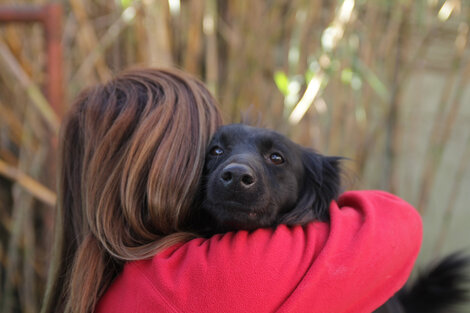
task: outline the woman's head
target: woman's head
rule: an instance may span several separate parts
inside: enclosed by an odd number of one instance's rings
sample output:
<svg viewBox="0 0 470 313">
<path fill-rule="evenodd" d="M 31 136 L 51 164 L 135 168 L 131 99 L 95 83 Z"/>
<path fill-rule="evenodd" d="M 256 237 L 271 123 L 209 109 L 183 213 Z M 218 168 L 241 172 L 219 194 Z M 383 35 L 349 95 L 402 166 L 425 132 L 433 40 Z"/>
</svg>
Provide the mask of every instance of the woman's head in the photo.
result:
<svg viewBox="0 0 470 313">
<path fill-rule="evenodd" d="M 104 85 L 89 89 L 80 95 L 64 125 L 62 155 L 63 186 L 74 187 L 69 190 L 63 190 L 62 195 L 71 193 L 74 199 L 79 199 L 80 207 L 75 207 L 74 213 L 82 212 L 86 215 L 77 218 L 85 220 L 91 231 L 112 254 L 121 259 L 141 258 L 150 254 L 138 252 L 142 246 L 152 246 L 161 237 L 186 229 L 190 207 L 196 191 L 203 164 L 206 147 L 212 135 L 220 124 L 220 116 L 213 98 L 203 85 L 188 75 L 179 72 L 146 69 L 126 72 Z M 76 229 L 80 237 L 89 230 Z"/>
<path fill-rule="evenodd" d="M 83 297 L 89 296 L 80 291 L 89 287 L 83 272 L 90 260 L 98 259 L 95 271 L 102 272 L 104 281 L 96 287 L 103 289 L 108 285 L 121 261 L 150 257 L 159 249 L 174 241 L 182 231 L 188 231 L 190 224 L 191 205 L 196 194 L 203 166 L 206 147 L 212 135 L 221 123 L 221 118 L 215 101 L 203 84 L 185 73 L 171 70 L 137 69 L 125 72 L 107 83 L 87 89 L 79 95 L 64 122 L 61 135 L 58 206 L 59 214 L 56 250 L 61 250 L 61 260 L 56 260 L 58 276 L 66 277 L 62 287 L 71 288 L 61 296 L 71 311 Z M 98 288 L 90 295 L 97 298 L 102 292 Z M 82 307 L 88 309 L 95 304 L 96 299 Z M 65 264 L 69 259 L 74 259 L 73 263 Z"/>
</svg>

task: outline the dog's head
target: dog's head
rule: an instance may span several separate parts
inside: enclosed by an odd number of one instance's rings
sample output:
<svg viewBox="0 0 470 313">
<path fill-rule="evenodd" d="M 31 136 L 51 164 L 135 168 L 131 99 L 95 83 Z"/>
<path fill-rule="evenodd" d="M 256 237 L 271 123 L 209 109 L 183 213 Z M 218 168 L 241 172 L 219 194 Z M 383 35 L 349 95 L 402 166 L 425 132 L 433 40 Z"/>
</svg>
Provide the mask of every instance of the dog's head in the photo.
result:
<svg viewBox="0 0 470 313">
<path fill-rule="evenodd" d="M 331 201 L 338 196 L 340 185 L 339 157 L 325 157 L 298 145 L 280 134 L 273 131 L 242 125 L 228 125 L 220 128 L 211 141 L 206 158 L 203 180 L 203 194 L 202 209 L 216 225 L 216 232 L 244 229 L 249 230 L 262 227 L 270 227 L 281 223 L 290 225 L 306 223 L 313 220 L 328 220 L 328 207 Z"/>
</svg>

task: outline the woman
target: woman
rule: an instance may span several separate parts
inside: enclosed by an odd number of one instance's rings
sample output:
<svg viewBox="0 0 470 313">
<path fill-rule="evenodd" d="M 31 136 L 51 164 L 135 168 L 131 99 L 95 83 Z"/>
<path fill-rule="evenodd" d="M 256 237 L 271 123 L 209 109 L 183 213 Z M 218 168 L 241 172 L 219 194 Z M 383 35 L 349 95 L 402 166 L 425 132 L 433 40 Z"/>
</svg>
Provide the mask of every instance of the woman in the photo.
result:
<svg viewBox="0 0 470 313">
<path fill-rule="evenodd" d="M 304 227 L 261 229 L 250 233 L 243 231 L 203 239 L 191 233 L 192 203 L 199 185 L 206 147 L 212 135 L 222 121 L 214 99 L 200 82 L 184 73 L 172 70 L 141 69 L 126 72 L 106 84 L 86 90 L 79 96 L 63 124 L 60 153 L 59 200 L 56 239 L 51 270 L 42 312 L 306 312 L 371 312 L 396 292 L 406 281 L 417 255 L 421 239 L 421 221 L 414 209 L 402 200 L 382 192 L 367 191 L 346 193 L 330 206 L 331 224 L 314 222 Z"/>
</svg>

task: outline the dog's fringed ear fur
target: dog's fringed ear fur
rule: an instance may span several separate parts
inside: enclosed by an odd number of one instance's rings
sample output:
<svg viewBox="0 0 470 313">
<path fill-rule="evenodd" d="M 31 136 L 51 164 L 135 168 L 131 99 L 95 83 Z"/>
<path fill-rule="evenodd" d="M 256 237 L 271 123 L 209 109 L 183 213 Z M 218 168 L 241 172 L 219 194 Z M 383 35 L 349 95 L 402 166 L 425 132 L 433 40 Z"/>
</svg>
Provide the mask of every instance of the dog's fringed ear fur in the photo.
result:
<svg viewBox="0 0 470 313">
<path fill-rule="evenodd" d="M 341 190 L 341 174 L 340 163 L 343 157 L 332 157 L 320 155 L 310 150 L 304 150 L 303 154 L 304 176 L 304 182 L 299 195 L 299 199 L 294 209 L 282 216 L 280 223 L 290 225 L 302 225 L 314 220 L 325 221 L 329 221 L 329 204 L 338 197 Z"/>
</svg>

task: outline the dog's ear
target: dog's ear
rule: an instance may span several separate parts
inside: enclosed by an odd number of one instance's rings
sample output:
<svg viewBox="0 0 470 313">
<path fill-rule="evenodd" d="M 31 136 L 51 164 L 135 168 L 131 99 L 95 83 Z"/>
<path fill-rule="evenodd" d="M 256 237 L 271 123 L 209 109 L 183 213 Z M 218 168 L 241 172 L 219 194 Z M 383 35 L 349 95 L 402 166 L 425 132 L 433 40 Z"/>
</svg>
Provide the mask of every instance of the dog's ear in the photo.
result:
<svg viewBox="0 0 470 313">
<path fill-rule="evenodd" d="M 284 215 L 281 222 L 289 225 L 302 224 L 315 220 L 325 221 L 329 221 L 329 206 L 332 200 L 337 198 L 341 189 L 341 174 L 340 163 L 343 158 L 339 157 L 331 157 L 318 154 L 310 150 L 305 149 L 302 155 L 302 159 L 304 170 L 303 185 L 300 190 L 299 195 L 299 199 L 294 209 Z"/>
<path fill-rule="evenodd" d="M 339 157 L 324 156 L 308 150 L 304 152 L 304 160 L 303 160 L 305 169 L 304 178 L 304 193 L 314 193 L 311 206 L 316 219 L 327 221 L 329 220 L 329 204 L 338 197 L 341 187 L 341 174 L 340 163 L 343 158 Z"/>
<path fill-rule="evenodd" d="M 318 196 L 323 202 L 323 206 L 326 207 L 326 212 L 328 212 L 329 206 L 332 200 L 336 200 L 339 195 L 341 191 L 341 164 L 342 157 L 330 156 L 319 156 L 322 162 L 322 166 L 321 170 L 322 176 L 319 185 L 319 189 Z M 315 203 L 314 208 L 315 210 Z"/>
</svg>

